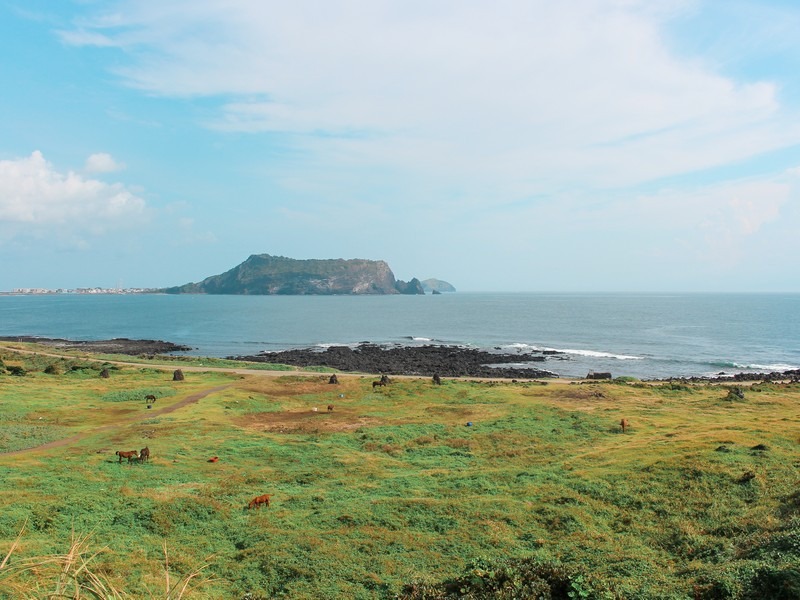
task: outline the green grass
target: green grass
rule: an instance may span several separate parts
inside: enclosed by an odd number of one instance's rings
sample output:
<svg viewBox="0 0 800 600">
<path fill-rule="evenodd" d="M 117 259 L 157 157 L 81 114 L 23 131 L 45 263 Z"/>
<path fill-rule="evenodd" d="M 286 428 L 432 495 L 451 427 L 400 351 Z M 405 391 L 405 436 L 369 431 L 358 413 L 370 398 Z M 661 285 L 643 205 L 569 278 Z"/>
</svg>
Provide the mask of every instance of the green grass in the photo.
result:
<svg viewBox="0 0 800 600">
<path fill-rule="evenodd" d="M 428 381 L 400 379 L 373 394 L 370 378 L 340 375 L 341 386 L 328 386 L 326 376 L 231 376 L 219 373 L 188 373 L 186 382 L 170 382 L 168 372 L 123 368 L 106 379 L 66 371 L 48 376 L 25 363 L 31 372 L 23 378 L 0 374 L 0 430 L 16 440 L 24 427 L 36 427 L 41 439 L 83 436 L 63 449 L 0 457 L 0 561 L 25 525 L 16 557 L 64 553 L 73 531 L 108 549 L 93 560 L 94 570 L 133 597 L 148 598 L 164 588 L 164 542 L 169 547 L 170 571 L 176 578 L 202 570 L 187 597 L 264 598 L 368 598 L 417 597 L 405 585 L 415 583 L 433 599 L 453 584 L 491 589 L 498 581 L 543 577 L 561 581 L 586 597 L 675 598 L 746 598 L 793 589 L 800 558 L 800 495 L 797 491 L 800 387 L 774 384 L 747 389 L 745 401 L 729 403 L 723 386 L 690 386 L 686 389 L 621 382 L 578 385 L 497 384 L 450 380 L 435 388 Z M 158 401 L 158 408 L 219 385 L 231 386 L 174 412 L 150 418 L 140 399 L 143 389 L 163 389 L 174 393 Z M 119 464 L 113 452 L 148 445 L 153 455 L 149 464 Z M 247 512 L 247 501 L 261 493 L 273 493 L 272 507 Z M 632 427 L 622 435 L 618 422 L 625 416 Z M 25 362 L 4 353 L 6 365 Z M 7 583 L 0 569 L 0 599 Z"/>
</svg>

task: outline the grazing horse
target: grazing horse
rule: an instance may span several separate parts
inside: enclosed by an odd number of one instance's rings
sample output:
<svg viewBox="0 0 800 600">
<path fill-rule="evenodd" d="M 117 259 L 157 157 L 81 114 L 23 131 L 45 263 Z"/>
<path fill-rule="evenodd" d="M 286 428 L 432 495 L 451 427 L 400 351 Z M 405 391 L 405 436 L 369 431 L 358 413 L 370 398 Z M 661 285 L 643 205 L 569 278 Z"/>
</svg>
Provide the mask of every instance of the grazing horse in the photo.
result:
<svg viewBox="0 0 800 600">
<path fill-rule="evenodd" d="M 116 451 L 115 455 L 119 456 L 119 463 L 121 463 L 123 458 L 127 458 L 129 462 L 132 462 L 132 459 L 138 459 L 138 453 L 135 449 L 131 451 Z"/>
<path fill-rule="evenodd" d="M 626 429 L 630 427 L 630 423 L 627 419 L 623 418 L 620 422 L 621 430 L 622 428 L 622 433 L 625 433 Z"/>
<path fill-rule="evenodd" d="M 387 383 L 381 380 L 382 381 L 373 381 L 372 384 L 373 389 L 380 386 L 381 387 L 385 386 L 388 384 Z"/>
<path fill-rule="evenodd" d="M 335 385 L 339 383 L 338 378 L 336 374 L 332 374 L 329 379 L 329 384 Z"/>
<path fill-rule="evenodd" d="M 145 446 L 147 447 L 142 448 L 139 455 L 139 462 L 142 463 L 148 461 L 150 457 L 150 452 L 149 447 Z"/>
<path fill-rule="evenodd" d="M 149 402 L 155 402 L 157 399 L 155 395 L 151 394 L 145 396 L 145 400 Z"/>
<path fill-rule="evenodd" d="M 262 505 L 270 506 L 271 498 L 271 494 L 263 494 L 265 495 L 258 496 L 252 499 L 248 504 L 248 509 L 258 508 Z"/>
<path fill-rule="evenodd" d="M 334 411 L 334 405 L 330 404 L 327 406 L 327 410 L 329 413 Z"/>
<path fill-rule="evenodd" d="M 435 373 L 432 378 L 433 384 L 436 385 L 441 385 L 441 379 L 437 372 Z"/>
</svg>

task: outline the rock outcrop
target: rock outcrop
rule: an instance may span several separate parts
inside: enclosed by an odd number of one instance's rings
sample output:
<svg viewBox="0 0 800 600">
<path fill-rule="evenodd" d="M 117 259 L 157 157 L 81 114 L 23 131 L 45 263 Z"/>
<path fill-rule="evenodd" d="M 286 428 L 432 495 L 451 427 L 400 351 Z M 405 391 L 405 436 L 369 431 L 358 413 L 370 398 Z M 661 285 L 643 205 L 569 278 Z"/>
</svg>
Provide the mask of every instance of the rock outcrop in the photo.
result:
<svg viewBox="0 0 800 600">
<path fill-rule="evenodd" d="M 362 259 L 318 259 L 300 260 L 263 254 L 253 255 L 236 267 L 222 274 L 209 277 L 198 283 L 193 283 L 161 290 L 165 293 L 178 294 L 184 293 L 207 294 L 279 295 L 323 295 L 376 294 L 423 294 L 422 286 L 416 278 L 407 283 L 397 280 L 386 262 Z"/>
<path fill-rule="evenodd" d="M 401 280 L 396 281 L 395 288 L 400 294 L 417 295 L 424 295 L 425 292 L 420 282 L 417 278 L 413 278 L 408 283 Z"/>
<path fill-rule="evenodd" d="M 445 281 L 433 278 L 429 278 L 421 282 L 422 287 L 426 293 L 432 293 L 436 292 L 440 293 L 445 292 L 454 292 L 457 290 L 451 284 Z"/>
</svg>

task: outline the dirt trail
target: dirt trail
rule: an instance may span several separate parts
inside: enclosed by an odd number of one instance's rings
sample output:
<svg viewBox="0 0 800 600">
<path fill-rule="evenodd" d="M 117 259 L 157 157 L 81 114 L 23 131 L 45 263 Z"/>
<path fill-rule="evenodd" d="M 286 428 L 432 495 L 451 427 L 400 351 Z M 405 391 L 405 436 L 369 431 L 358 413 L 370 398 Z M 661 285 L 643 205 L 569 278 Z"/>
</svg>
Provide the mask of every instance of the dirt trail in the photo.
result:
<svg viewBox="0 0 800 600">
<path fill-rule="evenodd" d="M 0 451 L 0 457 L 11 456 L 63 447 L 95 434 L 113 429 L 173 412 L 198 401 L 211 394 L 227 389 L 232 384 L 226 384 L 191 394 L 178 402 L 160 409 L 154 410 L 98 427 L 67 438 L 57 440 L 33 447 L 4 453 Z"/>
</svg>

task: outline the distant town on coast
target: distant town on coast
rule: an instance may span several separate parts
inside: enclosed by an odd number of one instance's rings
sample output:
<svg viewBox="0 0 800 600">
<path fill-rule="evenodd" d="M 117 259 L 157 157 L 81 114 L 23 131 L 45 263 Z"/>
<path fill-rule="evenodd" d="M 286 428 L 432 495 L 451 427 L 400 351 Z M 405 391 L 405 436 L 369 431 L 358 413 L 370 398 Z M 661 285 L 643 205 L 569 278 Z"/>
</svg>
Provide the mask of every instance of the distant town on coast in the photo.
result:
<svg viewBox="0 0 800 600">
<path fill-rule="evenodd" d="M 0 295 L 43 295 L 66 294 L 82 294 L 86 295 L 93 294 L 133 294 L 156 293 L 160 290 L 154 288 L 114 288 L 90 287 L 92 288 L 83 288 L 67 289 L 61 288 L 57 289 L 35 288 L 16 288 L 10 291 L 0 291 Z"/>
</svg>

